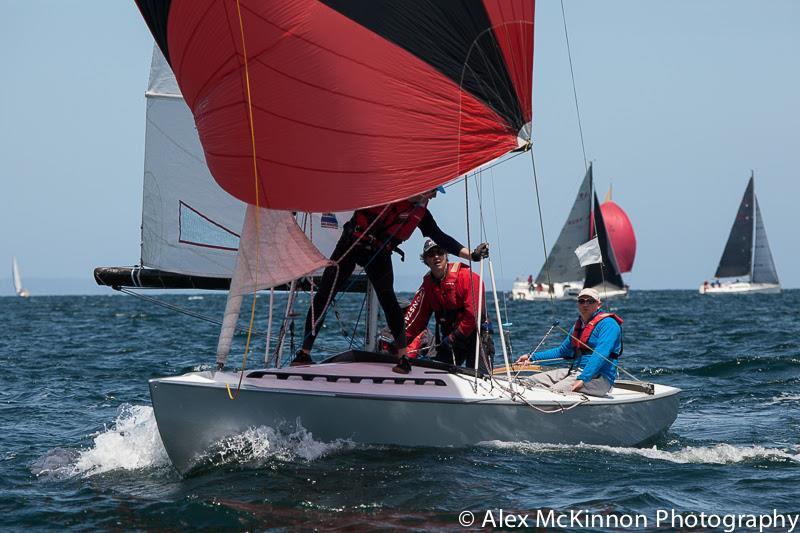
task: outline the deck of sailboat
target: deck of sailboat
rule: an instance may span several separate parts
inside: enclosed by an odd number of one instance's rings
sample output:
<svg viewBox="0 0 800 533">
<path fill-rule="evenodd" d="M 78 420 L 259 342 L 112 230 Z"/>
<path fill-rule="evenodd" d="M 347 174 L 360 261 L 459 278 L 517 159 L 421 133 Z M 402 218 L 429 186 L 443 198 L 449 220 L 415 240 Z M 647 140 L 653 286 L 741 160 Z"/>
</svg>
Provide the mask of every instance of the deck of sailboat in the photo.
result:
<svg viewBox="0 0 800 533">
<path fill-rule="evenodd" d="M 635 390 L 615 388 L 604 397 L 593 397 L 574 393 L 562 394 L 543 388 L 525 388 L 515 385 L 514 389 L 521 399 L 513 399 L 503 388 L 508 383 L 505 376 L 494 376 L 500 385 L 491 383 L 487 377 L 475 378 L 467 374 L 414 366 L 409 374 L 403 375 L 391 372 L 393 364 L 377 362 L 328 363 L 279 369 L 260 369 L 247 371 L 242 381 L 242 391 L 253 391 L 310 395 L 331 395 L 349 397 L 468 403 L 483 402 L 522 406 L 529 402 L 535 405 L 557 407 L 580 402 L 593 405 L 627 403 L 648 400 L 677 393 L 677 389 L 661 385 L 654 385 L 655 394 L 651 395 Z M 150 380 L 151 386 L 176 385 L 220 390 L 220 401 L 228 399 L 227 388 L 236 389 L 239 381 L 239 372 L 203 371 Z"/>
</svg>

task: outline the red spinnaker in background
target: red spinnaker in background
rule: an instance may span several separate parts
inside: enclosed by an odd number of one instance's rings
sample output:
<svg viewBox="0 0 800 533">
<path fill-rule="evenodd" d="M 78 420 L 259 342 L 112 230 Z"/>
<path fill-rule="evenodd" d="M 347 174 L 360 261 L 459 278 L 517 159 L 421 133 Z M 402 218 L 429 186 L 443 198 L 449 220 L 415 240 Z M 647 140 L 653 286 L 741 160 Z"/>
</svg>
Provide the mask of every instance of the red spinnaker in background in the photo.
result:
<svg viewBox="0 0 800 533">
<path fill-rule="evenodd" d="M 259 182 L 256 196 L 245 80 L 245 66 L 236 0 L 137 0 L 140 10 L 174 72 L 185 100 L 193 112 L 209 169 L 222 188 L 245 202 L 275 209 L 314 211 L 339 211 L 387 203 L 431 189 L 512 150 L 530 137 L 534 2 L 530 0 L 471 0 L 432 2 L 425 0 L 240 0 L 253 107 Z"/>
<path fill-rule="evenodd" d="M 635 258 L 636 248 L 636 238 L 629 218 L 622 208 L 608 197 L 600 206 L 607 231 L 609 235 L 616 259 L 621 273 L 631 272 Z"/>
</svg>

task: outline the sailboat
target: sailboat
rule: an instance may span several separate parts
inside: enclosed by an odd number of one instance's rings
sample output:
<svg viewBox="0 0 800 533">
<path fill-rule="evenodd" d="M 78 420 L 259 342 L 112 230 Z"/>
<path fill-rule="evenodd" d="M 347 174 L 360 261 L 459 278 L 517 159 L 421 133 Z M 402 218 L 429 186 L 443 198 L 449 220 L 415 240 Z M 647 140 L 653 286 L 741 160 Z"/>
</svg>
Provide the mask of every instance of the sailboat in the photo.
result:
<svg viewBox="0 0 800 533">
<path fill-rule="evenodd" d="M 721 258 L 715 274 L 715 280 L 711 282 L 705 281 L 699 288 L 700 294 L 716 295 L 721 294 L 766 293 L 779 293 L 781 289 L 768 241 L 763 218 L 754 189 L 754 175 L 752 171 Z"/>
<path fill-rule="evenodd" d="M 261 368 L 239 371 L 227 369 L 231 338 L 242 296 L 305 278 L 329 262 L 306 237 L 292 212 L 333 212 L 389 203 L 451 181 L 514 150 L 530 148 L 533 17 L 532 1 L 485 1 L 468 10 L 459 3 L 440 3 L 435 10 L 415 2 L 350 3 L 334 2 L 213 2 L 202 8 L 196 2 L 173 0 L 168 9 L 140 0 L 139 7 L 192 112 L 209 174 L 228 193 L 245 203 L 242 225 L 217 223 L 239 236 L 229 287 L 229 296 L 217 351 L 217 369 L 150 380 L 150 393 L 160 435 L 173 465 L 181 474 L 211 458 L 215 446 L 251 427 L 300 424 L 318 440 L 349 439 L 355 442 L 419 446 L 458 446 L 493 440 L 632 445 L 650 441 L 665 432 L 677 416 L 679 389 L 656 384 L 618 381 L 611 393 L 601 398 L 535 388 L 510 373 L 495 376 L 434 361 L 415 360 L 408 375 L 392 373 L 397 358 L 370 350 L 378 333 L 369 325 L 365 349 L 336 354 L 313 366 L 283 367 L 280 358 Z M 170 274 L 177 280 L 205 273 L 188 269 Z M 138 281 L 143 267 L 131 272 L 125 285 Z M 189 187 L 196 177 L 179 172 Z M 510 368 L 501 330 L 504 361 Z M 367 313 L 375 323 L 377 307 Z M 417 134 L 424 119 L 426 135 Z"/>
<path fill-rule="evenodd" d="M 19 297 L 24 298 L 28 298 L 30 294 L 28 290 L 24 288 L 22 284 L 20 270 L 17 262 L 16 257 L 12 257 L 12 278 L 14 286 L 15 292 Z"/>
<path fill-rule="evenodd" d="M 574 203 L 557 239 L 535 279 L 523 280 L 516 280 L 512 287 L 512 297 L 516 300 L 545 300 L 575 298 L 582 288 L 596 288 L 604 300 L 628 295 L 628 287 L 624 284 L 604 218 L 604 214 L 593 188 L 592 164 L 590 164 L 576 196 Z M 595 236 L 597 237 L 603 262 L 582 267 L 575 253 L 576 249 Z"/>
</svg>

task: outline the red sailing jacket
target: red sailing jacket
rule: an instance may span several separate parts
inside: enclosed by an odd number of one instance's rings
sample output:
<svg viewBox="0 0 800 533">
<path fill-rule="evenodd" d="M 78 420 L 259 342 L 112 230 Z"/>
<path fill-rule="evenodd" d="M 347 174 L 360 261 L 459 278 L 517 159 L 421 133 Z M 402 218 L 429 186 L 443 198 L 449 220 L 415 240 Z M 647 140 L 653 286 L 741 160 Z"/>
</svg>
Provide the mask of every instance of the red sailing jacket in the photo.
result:
<svg viewBox="0 0 800 533">
<path fill-rule="evenodd" d="M 409 343 L 427 326 L 431 314 L 436 313 L 438 319 L 448 319 L 453 331 L 467 337 L 475 333 L 477 326 L 475 307 L 478 301 L 478 290 L 483 291 L 484 287 L 479 282 L 479 276 L 471 271 L 467 265 L 459 262 L 448 263 L 446 276 L 438 283 L 430 273 L 426 274 L 421 285 L 405 315 L 406 338 Z M 483 308 L 482 317 L 486 316 L 484 299 Z M 473 296 L 473 286 L 475 291 Z"/>
<path fill-rule="evenodd" d="M 611 313 L 597 313 L 584 327 L 580 318 L 577 319 L 573 328 L 571 343 L 575 351 L 575 356 L 591 353 L 591 351 L 585 347 L 588 343 L 590 337 L 597 324 L 602 320 L 606 318 L 613 318 L 619 325 L 623 325 L 623 320 L 615 314 Z M 619 356 L 619 354 L 609 354 L 612 359 Z"/>
<path fill-rule="evenodd" d="M 408 239 L 417 227 L 427 211 L 428 199 L 418 203 L 413 203 L 407 200 L 403 200 L 388 205 L 356 210 L 353 217 L 355 224 L 354 233 L 360 237 L 365 235 L 366 229 L 370 228 L 368 235 L 372 236 L 378 243 L 384 243 L 391 248 Z M 369 226 L 376 218 L 380 218 L 371 227 Z"/>
</svg>

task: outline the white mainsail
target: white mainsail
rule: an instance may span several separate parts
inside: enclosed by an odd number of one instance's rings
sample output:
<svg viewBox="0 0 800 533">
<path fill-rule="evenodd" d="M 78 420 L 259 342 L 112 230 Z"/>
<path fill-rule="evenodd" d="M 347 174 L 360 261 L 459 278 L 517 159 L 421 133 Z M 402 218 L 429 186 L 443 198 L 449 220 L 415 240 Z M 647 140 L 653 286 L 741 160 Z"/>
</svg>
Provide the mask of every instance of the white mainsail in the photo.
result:
<svg viewBox="0 0 800 533">
<path fill-rule="evenodd" d="M 184 101 L 171 70 L 159 49 L 154 46 L 147 99 L 141 256 L 142 265 L 171 272 L 212 277 L 229 277 L 233 271 L 246 206 L 220 188 L 209 172 L 191 113 Z"/>
</svg>

